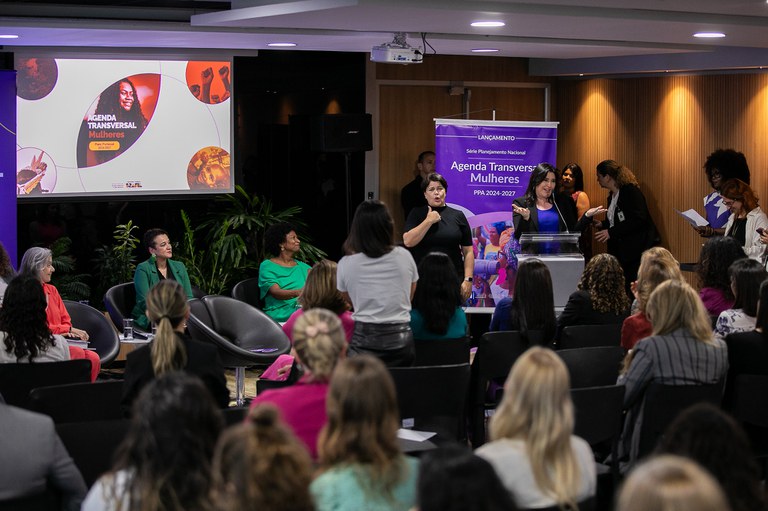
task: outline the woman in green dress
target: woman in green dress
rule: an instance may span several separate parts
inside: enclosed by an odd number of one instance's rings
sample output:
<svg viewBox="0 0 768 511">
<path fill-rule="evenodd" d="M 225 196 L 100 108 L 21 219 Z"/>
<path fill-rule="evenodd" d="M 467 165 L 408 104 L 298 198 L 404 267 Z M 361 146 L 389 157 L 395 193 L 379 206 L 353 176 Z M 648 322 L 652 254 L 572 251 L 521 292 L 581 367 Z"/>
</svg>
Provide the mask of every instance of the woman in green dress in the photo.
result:
<svg viewBox="0 0 768 511">
<path fill-rule="evenodd" d="M 263 261 L 259 269 L 259 281 L 260 295 L 264 302 L 263 311 L 278 322 L 285 322 L 299 307 L 297 300 L 306 281 L 310 266 L 303 262 L 294 259 L 300 248 L 300 241 L 293 227 L 289 223 L 281 222 L 270 227 L 265 234 L 265 251 L 273 256 Z"/>
</svg>

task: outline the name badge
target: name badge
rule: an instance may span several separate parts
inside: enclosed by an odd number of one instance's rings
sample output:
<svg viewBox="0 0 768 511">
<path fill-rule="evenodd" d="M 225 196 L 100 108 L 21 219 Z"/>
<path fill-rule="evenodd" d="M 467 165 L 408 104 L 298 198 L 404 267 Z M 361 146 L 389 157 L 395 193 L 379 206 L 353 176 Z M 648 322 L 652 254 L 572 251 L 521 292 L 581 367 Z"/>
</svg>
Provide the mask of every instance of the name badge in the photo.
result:
<svg viewBox="0 0 768 511">
<path fill-rule="evenodd" d="M 619 211 L 617 215 L 618 220 L 621 222 L 622 222 L 625 220 L 625 216 L 623 212 L 621 211 Z"/>
</svg>

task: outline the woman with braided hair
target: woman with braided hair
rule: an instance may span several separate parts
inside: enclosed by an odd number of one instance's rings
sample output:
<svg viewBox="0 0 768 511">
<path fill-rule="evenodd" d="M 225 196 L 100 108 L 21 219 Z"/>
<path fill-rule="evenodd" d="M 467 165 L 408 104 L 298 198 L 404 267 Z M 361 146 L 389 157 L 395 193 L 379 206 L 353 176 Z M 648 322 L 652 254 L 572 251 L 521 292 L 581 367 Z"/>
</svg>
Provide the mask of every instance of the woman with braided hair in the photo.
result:
<svg viewBox="0 0 768 511">
<path fill-rule="evenodd" d="M 295 384 L 291 386 L 267 391 L 257 396 L 251 403 L 252 409 L 263 403 L 271 403 L 280 410 L 283 420 L 304 443 L 314 459 L 317 459 L 317 440 L 320 430 L 326 422 L 326 399 L 330 379 L 338 361 L 346 354 L 347 344 L 343 327 L 338 315 L 328 310 L 316 308 L 308 310 L 296 319 L 293 330 L 293 344 L 297 363 L 304 367 L 304 376 Z"/>
<path fill-rule="evenodd" d="M 208 389 L 218 406 L 225 408 L 229 403 L 229 391 L 226 385 L 223 365 L 215 346 L 195 341 L 185 334 L 186 323 L 189 316 L 189 308 L 186 295 L 181 285 L 174 280 L 162 280 L 149 291 L 146 301 L 146 313 L 148 318 L 157 325 L 157 332 L 152 342 L 128 354 L 126 362 L 122 404 L 126 412 L 144 386 L 157 377 L 173 371 L 183 371 L 199 377 Z"/>
</svg>

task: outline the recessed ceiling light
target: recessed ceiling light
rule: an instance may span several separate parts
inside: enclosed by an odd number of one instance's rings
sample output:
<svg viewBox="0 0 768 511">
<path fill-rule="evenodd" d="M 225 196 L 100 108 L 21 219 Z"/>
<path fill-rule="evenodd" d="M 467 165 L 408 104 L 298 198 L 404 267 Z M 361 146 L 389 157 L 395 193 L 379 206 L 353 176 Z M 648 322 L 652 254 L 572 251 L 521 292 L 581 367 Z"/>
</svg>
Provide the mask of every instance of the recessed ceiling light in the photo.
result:
<svg viewBox="0 0 768 511">
<path fill-rule="evenodd" d="M 16 39 L 20 36 L 17 35 L 11 34 L 0 34 L 0 39 Z"/>
<path fill-rule="evenodd" d="M 266 44 L 269 47 L 293 47 L 297 46 L 297 44 L 292 42 L 274 42 Z"/>
<path fill-rule="evenodd" d="M 505 23 L 501 21 L 476 21 L 471 23 L 472 28 L 473 27 L 501 27 L 505 26 Z"/>
<path fill-rule="evenodd" d="M 498 52 L 499 50 L 500 49 L 492 48 L 478 48 L 470 50 L 475 53 L 489 53 Z"/>
<path fill-rule="evenodd" d="M 725 34 L 721 32 L 698 32 L 692 35 L 695 37 L 700 38 L 724 38 Z"/>
</svg>

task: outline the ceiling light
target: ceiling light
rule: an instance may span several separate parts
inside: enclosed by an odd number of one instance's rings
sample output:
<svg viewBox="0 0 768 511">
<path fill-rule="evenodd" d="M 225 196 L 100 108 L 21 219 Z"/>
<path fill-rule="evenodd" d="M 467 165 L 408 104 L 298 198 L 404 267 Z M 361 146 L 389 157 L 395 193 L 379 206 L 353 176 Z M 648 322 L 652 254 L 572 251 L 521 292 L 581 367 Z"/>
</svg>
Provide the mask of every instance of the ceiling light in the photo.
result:
<svg viewBox="0 0 768 511">
<path fill-rule="evenodd" d="M 20 36 L 17 35 L 11 34 L 0 34 L 0 39 L 16 39 Z"/>
<path fill-rule="evenodd" d="M 698 32 L 692 35 L 695 37 L 698 38 L 724 38 L 725 34 L 721 32 Z"/>
<path fill-rule="evenodd" d="M 490 53 L 499 52 L 499 49 L 493 48 L 476 48 L 471 50 L 471 52 L 478 53 Z"/>
<path fill-rule="evenodd" d="M 472 28 L 473 27 L 501 27 L 505 26 L 505 23 L 501 21 L 476 21 L 471 23 Z"/>
<path fill-rule="evenodd" d="M 297 46 L 297 44 L 292 42 L 274 42 L 266 44 L 269 47 L 293 47 Z"/>
</svg>

